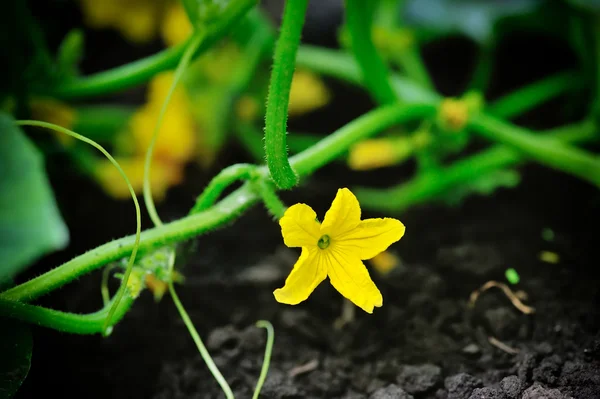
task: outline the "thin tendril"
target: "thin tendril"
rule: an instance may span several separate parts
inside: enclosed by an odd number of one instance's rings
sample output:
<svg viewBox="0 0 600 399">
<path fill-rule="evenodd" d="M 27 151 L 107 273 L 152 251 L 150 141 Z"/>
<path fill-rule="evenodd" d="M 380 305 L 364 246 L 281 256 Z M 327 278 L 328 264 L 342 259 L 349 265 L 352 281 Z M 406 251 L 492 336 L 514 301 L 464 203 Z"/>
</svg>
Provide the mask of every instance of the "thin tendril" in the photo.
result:
<svg viewBox="0 0 600 399">
<path fill-rule="evenodd" d="M 134 203 L 136 215 L 136 227 L 135 240 L 125 273 L 118 291 L 106 318 L 103 329 L 103 335 L 108 335 L 110 322 L 125 292 L 130 275 L 132 270 L 139 246 L 141 231 L 141 214 L 140 207 L 133 188 L 128 178 L 123 170 L 116 160 L 100 145 L 94 141 L 88 138 L 63 127 L 51 123 L 32 120 L 18 120 L 15 124 L 20 125 L 42 127 L 69 135 L 94 147 L 100 151 L 117 169 L 125 181 L 127 185 Z"/>
<path fill-rule="evenodd" d="M 116 266 L 114 263 L 104 268 L 102 275 L 101 290 L 103 301 L 104 306 L 108 305 L 110 301 L 110 293 L 108 287 L 108 280 L 110 273 L 115 267 Z"/>
<path fill-rule="evenodd" d="M 157 212 L 152 195 L 150 176 L 152 158 L 156 142 L 159 134 L 160 128 L 171 98 L 180 79 L 189 65 L 192 58 L 205 36 L 205 31 L 195 33 L 184 53 L 175 71 L 173 81 L 160 111 L 154 130 L 152 138 L 146 153 L 144 168 L 143 191 L 144 201 L 149 215 L 154 225 L 159 226 L 163 224 Z"/>
<path fill-rule="evenodd" d="M 264 383 L 266 379 L 270 363 L 274 341 L 274 330 L 272 325 L 269 321 L 261 320 L 256 323 L 256 327 L 263 328 L 267 329 L 267 343 L 266 343 L 264 359 L 260 374 L 255 389 L 253 396 L 253 399 L 258 399 L 261 390 Z"/>
<path fill-rule="evenodd" d="M 170 277 L 168 284 L 170 294 L 177 309 L 183 321 L 195 343 L 199 351 L 209 370 L 222 389 L 227 399 L 234 399 L 234 394 L 223 376 L 218 369 L 203 343 L 188 314 L 180 300 L 175 290 L 172 279 Z M 170 254 L 168 273 L 169 277 L 171 275 L 174 267 L 175 255 L 174 249 Z"/>
</svg>

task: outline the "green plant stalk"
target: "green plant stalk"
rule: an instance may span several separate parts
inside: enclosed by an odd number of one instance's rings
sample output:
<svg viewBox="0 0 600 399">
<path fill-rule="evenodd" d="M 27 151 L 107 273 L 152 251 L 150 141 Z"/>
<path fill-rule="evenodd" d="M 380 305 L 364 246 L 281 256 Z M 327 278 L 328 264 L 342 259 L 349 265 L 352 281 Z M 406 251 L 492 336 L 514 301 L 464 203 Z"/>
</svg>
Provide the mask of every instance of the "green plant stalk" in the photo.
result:
<svg viewBox="0 0 600 399">
<path fill-rule="evenodd" d="M 34 126 L 50 129 L 68 135 L 88 144 L 99 150 L 117 169 L 125 181 L 127 185 L 135 206 L 136 222 L 136 231 L 133 245 L 123 279 L 114 301 L 109 310 L 105 322 L 105 330 L 106 332 L 111 322 L 112 317 L 119 307 L 120 302 L 124 295 L 138 250 L 140 241 L 141 231 L 141 214 L 139 204 L 133 188 L 128 178 L 116 160 L 100 145 L 86 137 L 64 128 L 50 123 L 30 120 L 21 120 L 15 122 L 19 125 Z"/>
<path fill-rule="evenodd" d="M 258 399 L 261 390 L 268 373 L 269 366 L 272 353 L 272 349 L 274 344 L 274 330 L 272 325 L 269 321 L 261 320 L 256 323 L 257 327 L 261 328 L 265 328 L 267 331 L 267 341 L 265 349 L 265 353 L 263 363 L 259 377 L 253 395 L 252 399 Z"/>
<path fill-rule="evenodd" d="M 200 2 L 196 0 L 179 0 L 182 5 L 190 23 L 192 27 L 197 28 L 200 21 L 200 15 L 199 8 Z"/>
<path fill-rule="evenodd" d="M 91 75 L 59 83 L 55 86 L 47 88 L 41 88 L 37 94 L 44 94 L 55 98 L 68 99 L 80 98 L 104 95 L 125 90 L 145 83 L 158 73 L 175 68 L 192 39 L 191 37 L 186 42 L 153 55 L 116 68 Z M 196 56 L 208 50 L 235 27 L 251 8 L 257 5 L 258 0 L 232 0 L 227 5 L 220 18 L 207 27 L 206 36 L 196 52 Z"/>
<path fill-rule="evenodd" d="M 266 162 L 274 182 L 280 189 L 290 189 L 298 183 L 298 177 L 289 163 L 286 144 L 288 108 L 291 86 L 295 68 L 296 53 L 300 42 L 308 0 L 286 0 L 280 34 L 275 46 L 274 62 L 268 91 L 265 121 L 265 146 Z"/>
<path fill-rule="evenodd" d="M 240 180 L 246 180 L 250 179 L 257 168 L 255 165 L 247 164 L 235 164 L 223 169 L 218 175 L 214 177 L 204 191 L 197 199 L 195 204 L 189 212 L 190 215 L 203 211 L 211 207 L 217 200 L 222 193 L 227 188 L 233 183 Z"/>
<path fill-rule="evenodd" d="M 324 139 L 315 146 L 290 158 L 291 163 L 301 176 L 307 176 L 344 152 L 355 142 L 369 137 L 397 124 L 429 116 L 436 112 L 435 107 L 429 105 L 407 104 L 399 104 L 374 110 L 351 122 Z M 141 233 L 139 251 L 145 253 L 170 244 L 183 241 L 207 232 L 235 219 L 244 211 L 260 199 L 247 183 L 229 195 L 209 209 L 145 231 Z M 102 245 L 83 254 L 46 273 L 1 293 L 0 298 L 5 300 L 29 302 L 69 282 L 110 262 L 118 260 L 130 254 L 135 245 L 135 237 L 130 235 Z M 257 170 L 261 179 L 268 178 L 268 171 L 264 166 Z"/>
<path fill-rule="evenodd" d="M 492 70 L 493 56 L 497 44 L 493 43 L 486 43 L 480 47 L 478 58 L 471 77 L 470 81 L 467 86 L 466 92 L 473 91 L 481 93 L 485 93 L 488 86 Z"/>
<path fill-rule="evenodd" d="M 581 90 L 584 86 L 584 82 L 579 73 L 571 71 L 556 74 L 526 86 L 511 93 L 497 100 L 489 105 L 486 112 L 499 118 L 508 119 L 528 111 L 532 109 L 551 98 L 572 90 Z"/>
<path fill-rule="evenodd" d="M 251 182 L 253 189 L 258 193 L 262 200 L 265 207 L 274 220 L 277 221 L 282 218 L 287 208 L 276 193 L 276 188 L 272 182 L 265 179 L 258 179 Z"/>
<path fill-rule="evenodd" d="M 163 120 L 171 98 L 178 83 L 189 65 L 194 54 L 204 39 L 205 35 L 204 30 L 196 30 L 178 65 L 174 74 L 173 80 L 161 107 L 151 140 L 145 155 L 143 189 L 143 196 L 147 211 L 154 225 L 161 225 L 162 222 L 157 212 L 152 195 L 151 181 L 150 177 L 151 171 L 151 163 L 155 145 L 158 138 Z"/>
<path fill-rule="evenodd" d="M 396 94 L 392 88 L 389 77 L 390 73 L 383 59 L 378 52 L 372 40 L 371 33 L 371 19 L 372 15 L 370 2 L 363 0 L 345 0 L 345 8 L 346 22 L 351 42 L 351 47 L 356 61 L 360 67 L 361 73 L 361 79 L 377 103 L 382 104 L 390 104 L 397 101 Z"/>
<path fill-rule="evenodd" d="M 438 196 L 454 186 L 466 183 L 484 174 L 500 169 L 516 165 L 524 160 L 520 153 L 504 145 L 496 145 L 491 148 L 480 153 L 458 161 L 445 168 L 429 174 L 419 174 L 408 182 L 391 188 L 385 189 L 354 188 L 353 190 L 363 207 L 379 211 L 392 212 L 401 212 L 412 206 L 428 201 L 435 200 Z M 585 122 L 547 132 L 549 137 L 564 142 L 580 143 L 590 141 L 597 138 L 595 123 Z"/>
<path fill-rule="evenodd" d="M 468 124 L 473 131 L 490 140 L 504 144 L 517 150 L 527 157 L 534 159 L 540 163 L 554 169 L 560 170 L 578 177 L 600 187 L 600 158 L 580 149 L 571 146 L 551 137 L 545 137 L 533 134 L 524 129 L 484 115 L 480 114 L 470 117 Z"/>
<path fill-rule="evenodd" d="M 370 137 L 379 132 L 385 127 L 390 127 L 416 120 L 432 117 L 438 111 L 435 106 L 428 104 L 415 104 L 400 105 L 395 104 L 381 107 L 358 118 L 324 138 L 313 146 L 291 158 L 292 164 L 297 172 L 302 176 L 311 174 L 318 169 L 334 160 L 346 152 L 351 145 L 363 139 Z"/>
<path fill-rule="evenodd" d="M 8 317 L 36 325 L 53 329 L 64 332 L 78 334 L 93 334 L 104 333 L 106 330 L 105 320 L 106 321 L 111 308 L 114 304 L 116 300 L 111 301 L 99 311 L 88 314 L 79 314 L 63 312 L 21 302 L 7 300 L 0 297 L 0 317 Z M 133 304 L 134 300 L 130 295 L 126 295 L 119 303 L 112 317 L 110 318 L 111 322 L 109 328 L 121 320 Z"/>
<path fill-rule="evenodd" d="M 190 334 L 209 370 L 222 389 L 227 399 L 233 399 L 234 395 L 228 384 L 218 369 L 202 341 L 189 316 L 182 304 L 173 286 L 173 282 L 169 282 L 169 288 L 170 294 L 176 307 Z"/>
</svg>

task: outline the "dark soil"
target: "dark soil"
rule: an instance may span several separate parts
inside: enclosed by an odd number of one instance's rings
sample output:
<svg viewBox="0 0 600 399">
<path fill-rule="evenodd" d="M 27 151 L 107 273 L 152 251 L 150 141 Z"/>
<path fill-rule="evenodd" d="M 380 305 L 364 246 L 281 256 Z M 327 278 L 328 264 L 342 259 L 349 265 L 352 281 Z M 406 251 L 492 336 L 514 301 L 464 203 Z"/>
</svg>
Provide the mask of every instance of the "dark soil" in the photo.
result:
<svg viewBox="0 0 600 399">
<path fill-rule="evenodd" d="M 258 205 L 233 225 L 198 239 L 196 253 L 183 271 L 188 280 L 178 291 L 216 362 L 239 398 L 249 398 L 258 377 L 265 345 L 265 331 L 252 326 L 256 320 L 265 319 L 274 323 L 276 338 L 269 374 L 261 395 L 266 398 L 600 398 L 600 318 L 595 249 L 595 227 L 600 211 L 597 191 L 568 177 L 536 167 L 526 168 L 524 184 L 519 189 L 501 192 L 493 198 L 472 198 L 458 208 L 424 207 L 405 213 L 401 218 L 407 226 L 406 236 L 392 248 L 403 260 L 403 265 L 385 277 L 372 273 L 384 296 L 384 306 L 370 315 L 358 311 L 356 321 L 337 331 L 332 324 L 340 314 L 343 298 L 325 281 L 304 304 L 294 307 L 278 304 L 272 296 L 297 257 L 296 251 L 283 247 L 278 227 Z M 31 373 L 18 397 L 37 398 L 43 392 L 55 392 L 66 398 L 215 398 L 222 397 L 168 297 L 156 305 L 148 292 L 143 295 L 110 338 L 76 336 L 35 329 L 35 348 Z M 516 267 L 522 278 L 517 288 L 526 292 L 536 313 L 527 317 L 518 311 L 498 289 L 483 293 L 473 310 L 466 307 L 470 293 L 488 280 L 502 280 L 505 268 Z M 83 279 L 47 300 L 49 304 L 71 311 L 89 311 L 100 305 L 97 276 Z M 296 193 L 296 201 L 309 200 L 322 215 L 334 195 L 337 171 L 320 175 Z M 560 254 L 559 264 L 542 263 L 537 256 L 542 249 Z M 490 344 L 487 337 L 495 337 L 519 353 L 510 354 Z M 539 232 L 548 227 L 555 231 L 554 242 L 543 241 Z M 93 221 L 103 215 L 88 215 Z M 85 234 L 84 227 L 72 233 Z"/>
<path fill-rule="evenodd" d="M 403 265 L 385 277 L 371 272 L 384 297 L 384 305 L 369 316 L 358 309 L 356 320 L 339 331 L 332 326 L 341 312 L 343 298 L 325 281 L 304 304 L 293 307 L 276 303 L 271 292 L 281 285 L 299 253 L 283 246 L 279 228 L 258 204 L 234 224 L 197 239 L 195 251 L 181 270 L 188 280 L 177 291 L 214 358 L 238 398 L 250 398 L 262 364 L 266 333 L 253 325 L 259 318 L 271 321 L 275 328 L 275 345 L 268 377 L 261 398 L 412 398 L 517 399 L 600 398 L 600 293 L 597 275 L 598 222 L 600 218 L 600 196 L 596 189 L 565 175 L 536 166 L 525 167 L 523 182 L 517 189 L 497 192 L 493 197 L 472 197 L 457 208 L 430 206 L 414 208 L 398 216 L 408 228 L 405 237 L 391 249 L 402 258 Z M 224 397 L 203 362 L 168 296 L 157 304 L 146 291 L 109 338 L 70 335 L 36 328 L 32 370 L 17 398 L 40 398 L 52 393 L 64 398 L 198 399 Z M 106 200 L 97 188 L 71 171 L 69 164 L 50 164 L 55 189 L 73 238 L 69 250 L 50 256 L 29 272 L 32 276 L 90 248 L 134 231 L 131 203 Z M 499 48 L 498 65 L 491 88 L 494 96 L 573 64 L 573 56 L 563 46 L 537 37 L 528 41 L 514 40 Z M 409 168 L 357 175 L 335 166 L 324 169 L 299 189 L 283 196 L 287 203 L 307 202 L 323 215 L 339 187 L 366 184 L 389 185 L 406 178 Z M 425 49 L 425 57 L 443 94 L 454 94 L 464 80 L 453 72 L 470 70 L 464 63 L 474 57 L 473 46 L 463 42 Z M 299 130 L 329 132 L 368 108 L 369 102 L 355 90 L 339 84 L 335 112 L 319 112 L 294 127 Z M 184 215 L 207 178 L 229 163 L 249 160 L 234 147 L 228 148 L 213 170 L 203 174 L 191 169 L 185 186 L 171 191 L 168 202 L 158 210 L 167 221 Z M 89 312 L 101 307 L 99 273 L 94 273 L 44 299 L 43 304 L 68 311 Z M 497 288 L 483 293 L 472 310 L 467 305 L 470 293 L 489 280 L 504 281 L 504 271 L 511 266 L 521 274 L 521 283 L 513 289 L 525 291 L 536 313 L 524 316 Z M 519 121 L 537 129 L 565 122 L 563 98 Z M 543 263 L 537 256 L 545 249 L 561 256 L 558 264 Z M 90 53 L 86 59 L 88 70 L 101 69 L 103 56 Z M 509 353 L 490 344 L 489 337 L 494 337 L 518 353 Z M 540 236 L 544 227 L 555 231 L 555 239 L 549 243 Z M 110 59 L 111 66 L 126 61 Z M 381 216 L 365 212 L 364 217 Z"/>
</svg>

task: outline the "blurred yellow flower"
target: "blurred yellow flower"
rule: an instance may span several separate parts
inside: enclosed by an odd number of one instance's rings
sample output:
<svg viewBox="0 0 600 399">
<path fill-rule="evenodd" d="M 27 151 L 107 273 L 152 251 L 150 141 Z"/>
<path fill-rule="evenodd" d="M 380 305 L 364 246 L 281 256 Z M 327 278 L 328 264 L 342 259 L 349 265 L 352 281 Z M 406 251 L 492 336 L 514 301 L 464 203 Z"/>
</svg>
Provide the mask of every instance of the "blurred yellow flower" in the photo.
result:
<svg viewBox="0 0 600 399">
<path fill-rule="evenodd" d="M 331 101 L 331 93 L 321 79 L 316 75 L 310 72 L 302 70 L 297 70 L 294 74 L 291 87 L 288 110 L 289 116 L 296 116 L 304 114 L 325 106 Z"/>
<path fill-rule="evenodd" d="M 80 0 L 82 10 L 85 23 L 89 26 L 96 29 L 107 28 L 117 29 L 126 39 L 134 43 L 139 44 L 149 42 L 155 38 L 158 30 L 158 26 L 163 14 L 164 7 L 167 5 L 167 0 Z"/>
<path fill-rule="evenodd" d="M 163 200 L 167 191 L 171 186 L 179 184 L 182 180 L 183 176 L 183 165 L 160 162 L 153 162 L 150 177 L 152 188 L 153 197 L 158 201 Z M 95 167 L 95 176 L 98 182 L 106 193 L 117 199 L 130 199 L 130 194 L 129 189 L 117 169 L 107 160 L 100 160 Z M 136 194 L 140 194 L 143 189 L 144 168 L 145 158 L 142 154 L 134 157 L 115 157 L 116 161 L 118 162 L 130 181 Z"/>
<path fill-rule="evenodd" d="M 387 274 L 393 270 L 393 269 L 397 268 L 400 263 L 399 258 L 389 251 L 384 251 L 374 257 L 370 260 L 371 265 L 381 274 L 383 275 Z"/>
<path fill-rule="evenodd" d="M 177 86 L 168 105 L 154 149 L 150 177 L 153 195 L 157 201 L 164 199 L 167 189 L 182 182 L 185 166 L 195 155 L 197 129 L 184 88 Z M 137 110 L 131 118 L 128 126 L 116 146 L 117 150 L 120 154 L 116 157 L 131 182 L 137 195 L 143 191 L 145 155 L 152 138 L 160 112 L 173 80 L 174 72 L 165 72 L 155 76 L 148 86 L 147 102 Z M 130 196 L 126 185 L 115 168 L 106 160 L 102 160 L 96 167 L 97 180 L 108 194 L 116 198 L 125 199 Z"/>
<path fill-rule="evenodd" d="M 182 5 L 178 1 L 167 8 L 164 18 L 161 25 L 161 35 L 164 41 L 167 46 L 174 46 L 183 42 L 192 34 L 192 26 Z"/>
<path fill-rule="evenodd" d="M 383 303 L 382 295 L 372 280 L 362 260 L 372 259 L 402 237 L 406 228 L 400 221 L 390 218 L 361 220 L 361 210 L 357 199 L 347 188 L 339 189 L 330 209 L 326 213 L 323 223 L 319 222 L 313 209 L 305 204 L 296 204 L 287 209 L 280 221 L 284 243 L 289 247 L 301 247 L 302 251 L 300 257 L 286 281 L 284 287 L 274 291 L 275 298 L 278 302 L 293 305 L 297 304 L 307 299 L 317 286 L 327 277 L 336 290 L 366 312 L 372 314 L 374 307 L 381 307 Z"/>
<path fill-rule="evenodd" d="M 190 109 L 191 105 L 182 86 L 178 86 L 174 91 L 165 113 L 154 149 L 153 161 L 161 162 L 182 163 L 187 161 L 194 157 L 196 141 L 196 125 Z M 133 152 L 144 155 L 152 139 L 159 114 L 174 78 L 174 72 L 165 72 L 155 76 L 149 85 L 146 103 L 132 116 L 129 128 L 131 136 Z"/>
<path fill-rule="evenodd" d="M 397 138 L 381 138 L 364 140 L 351 147 L 348 158 L 348 166 L 354 170 L 367 170 L 390 166 L 400 163 L 409 157 L 413 151 L 413 145 L 411 137 L 401 137 Z"/>
<path fill-rule="evenodd" d="M 465 100 L 450 98 L 446 98 L 441 102 L 439 113 L 439 118 L 441 123 L 444 128 L 450 131 L 455 132 L 462 130 L 466 125 L 469 115 L 469 105 Z"/>
</svg>

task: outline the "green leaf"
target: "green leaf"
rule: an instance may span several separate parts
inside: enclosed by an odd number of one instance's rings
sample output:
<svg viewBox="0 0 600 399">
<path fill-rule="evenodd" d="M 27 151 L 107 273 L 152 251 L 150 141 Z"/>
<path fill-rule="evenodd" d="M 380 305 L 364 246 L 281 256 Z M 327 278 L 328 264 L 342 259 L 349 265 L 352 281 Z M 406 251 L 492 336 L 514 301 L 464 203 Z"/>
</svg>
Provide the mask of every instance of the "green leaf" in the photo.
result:
<svg viewBox="0 0 600 399">
<path fill-rule="evenodd" d="M 499 169 L 480 176 L 459 186 L 454 187 L 442 197 L 445 203 L 452 206 L 459 204 L 468 197 L 475 194 L 488 196 L 492 194 L 499 188 L 515 188 L 520 182 L 520 175 L 517 171 L 510 169 Z"/>
<path fill-rule="evenodd" d="M 68 242 L 69 237 L 67 228 L 62 219 L 58 209 L 44 169 L 43 157 L 9 115 L 0 112 L 0 282 L 12 277 L 46 253 L 63 248 Z"/>
<path fill-rule="evenodd" d="M 29 326 L 25 324 L 11 320 L 0 318 L 0 350 L 0 399 L 7 399 L 12 398 L 20 387 L 27 376 L 30 369 L 33 343 L 32 336 Z"/>
<path fill-rule="evenodd" d="M 64 38 L 59 47 L 57 55 L 57 65 L 59 70 L 62 75 L 61 78 L 72 78 L 78 75 L 78 66 L 83 56 L 84 46 L 84 37 L 83 32 L 79 29 L 73 29 Z"/>
</svg>

